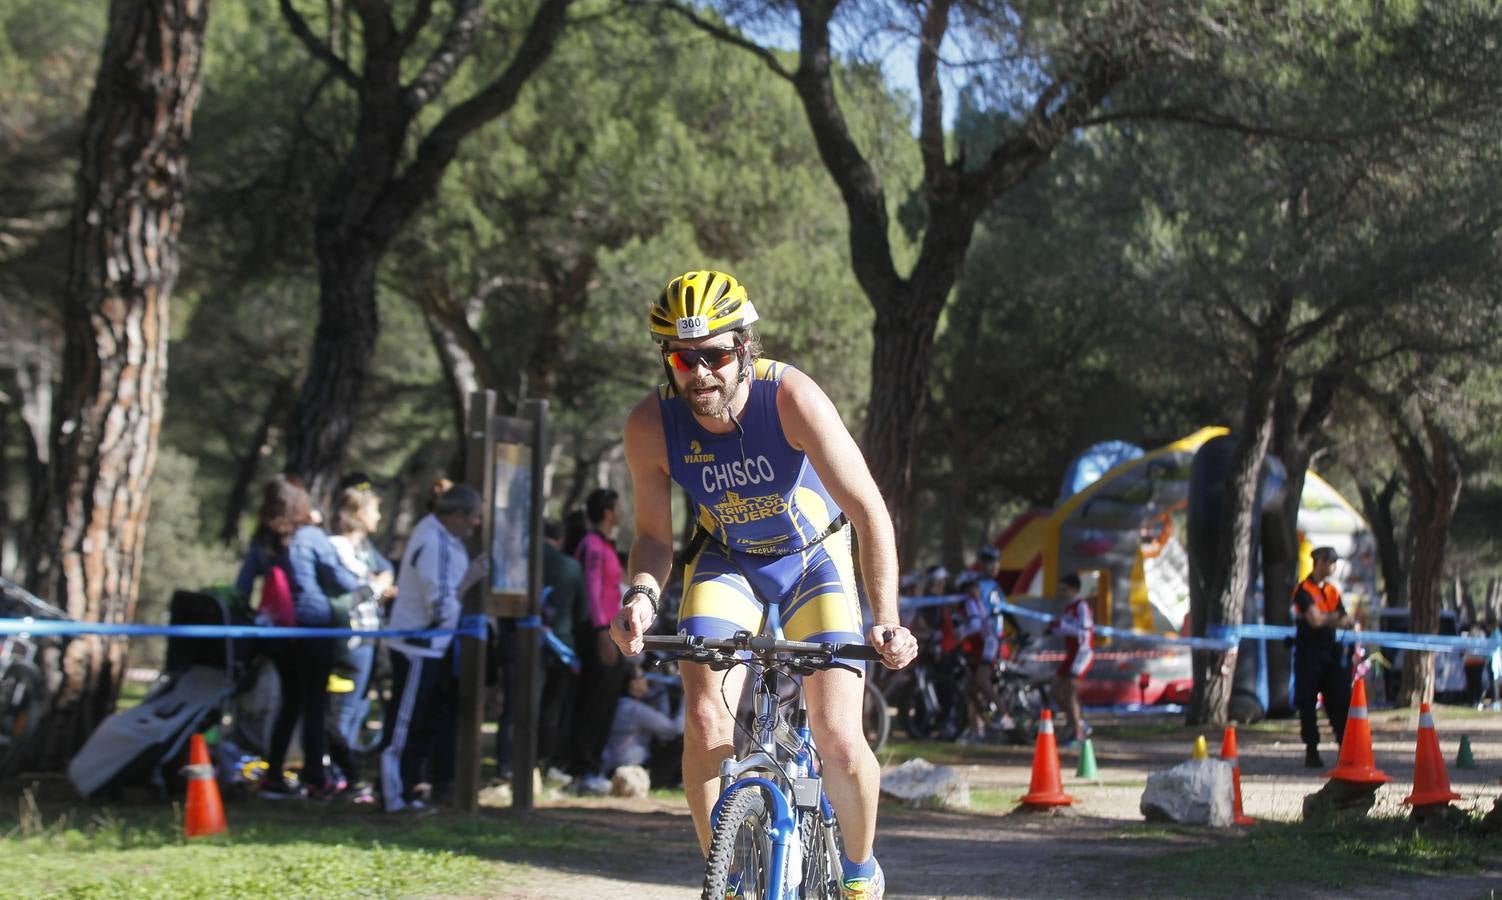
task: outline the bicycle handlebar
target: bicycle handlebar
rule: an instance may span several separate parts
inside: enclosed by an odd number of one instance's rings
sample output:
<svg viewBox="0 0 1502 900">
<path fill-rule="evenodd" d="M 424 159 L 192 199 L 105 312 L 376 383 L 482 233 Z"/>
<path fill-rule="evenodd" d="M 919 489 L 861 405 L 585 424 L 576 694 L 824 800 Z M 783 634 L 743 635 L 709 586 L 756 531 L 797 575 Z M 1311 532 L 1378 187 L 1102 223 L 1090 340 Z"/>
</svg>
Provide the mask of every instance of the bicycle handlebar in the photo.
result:
<svg viewBox="0 0 1502 900">
<path fill-rule="evenodd" d="M 762 654 L 828 654 L 831 659 L 862 660 L 876 661 L 881 657 L 874 647 L 861 643 L 808 642 L 783 640 L 742 632 L 730 638 L 710 638 L 687 635 L 648 635 L 643 638 L 645 649 L 674 652 L 689 652 L 694 650 L 745 651 Z"/>
</svg>

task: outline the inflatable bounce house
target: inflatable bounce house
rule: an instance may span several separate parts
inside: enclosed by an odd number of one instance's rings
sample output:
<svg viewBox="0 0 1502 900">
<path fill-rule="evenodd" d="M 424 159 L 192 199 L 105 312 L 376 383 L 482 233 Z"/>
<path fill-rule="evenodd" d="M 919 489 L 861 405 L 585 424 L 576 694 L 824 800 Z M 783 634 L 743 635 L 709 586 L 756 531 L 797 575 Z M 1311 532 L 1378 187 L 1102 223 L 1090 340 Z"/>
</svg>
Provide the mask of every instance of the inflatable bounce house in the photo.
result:
<svg viewBox="0 0 1502 900">
<path fill-rule="evenodd" d="M 1064 573 L 1078 573 L 1093 599 L 1096 623 L 1146 636 L 1195 634 L 1190 599 L 1191 554 L 1213 547 L 1225 475 L 1234 441 L 1225 428 L 1206 428 L 1151 451 L 1118 441 L 1094 446 L 1068 468 L 1056 507 L 1026 511 L 994 542 L 1000 551 L 998 581 L 1011 602 L 1049 612 L 1057 610 L 1055 585 Z M 1298 578 L 1310 571 L 1309 552 L 1314 546 L 1333 545 L 1344 557 L 1336 579 L 1352 611 L 1374 594 L 1375 570 L 1373 544 L 1364 519 L 1335 489 L 1311 470 L 1306 476 L 1295 535 L 1279 534 L 1282 518 L 1271 513 L 1282 503 L 1286 479 L 1281 463 L 1269 456 L 1261 486 L 1252 594 L 1246 604 L 1246 622 L 1290 624 L 1289 597 L 1262 597 L 1261 575 L 1277 564 L 1293 567 Z M 1094 705 L 1180 703 L 1187 701 L 1193 683 L 1188 649 L 1129 639 L 1097 639 L 1096 660 L 1086 680 L 1082 701 Z M 1289 712 L 1287 648 L 1248 641 L 1239 655 L 1233 715 L 1246 720 Z M 1038 653 L 1045 662 L 1050 651 L 1046 642 Z"/>
</svg>

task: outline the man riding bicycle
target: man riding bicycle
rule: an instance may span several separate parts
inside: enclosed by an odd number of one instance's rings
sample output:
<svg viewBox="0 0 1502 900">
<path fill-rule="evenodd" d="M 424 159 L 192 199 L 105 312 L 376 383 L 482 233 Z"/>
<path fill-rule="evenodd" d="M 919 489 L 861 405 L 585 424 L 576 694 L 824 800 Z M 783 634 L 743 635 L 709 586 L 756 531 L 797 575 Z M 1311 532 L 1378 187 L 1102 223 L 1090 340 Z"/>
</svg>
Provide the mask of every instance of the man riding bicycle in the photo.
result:
<svg viewBox="0 0 1502 900">
<path fill-rule="evenodd" d="M 724 639 L 741 630 L 761 632 L 768 614 L 759 597 L 778 605 L 784 634 L 788 640 L 859 642 L 862 618 L 854 577 L 849 526 L 860 535 L 860 565 L 873 611 L 869 639 L 889 668 L 902 668 L 914 659 L 918 644 L 898 620 L 896 550 L 891 520 L 859 449 L 827 396 L 808 376 L 784 364 L 760 358 L 760 342 L 752 327 L 758 318 L 743 286 L 725 272 L 691 271 L 670 281 L 649 314 L 650 333 L 659 346 L 668 382 L 635 406 L 626 422 L 625 447 L 634 487 L 636 533 L 627 567 L 631 584 L 610 628 L 623 653 L 635 655 L 657 615 L 658 593 L 671 568 L 673 551 L 672 482 L 689 492 L 697 509 L 698 529 L 684 573 L 684 594 L 678 617 L 679 633 Z M 843 889 L 846 898 L 880 898 L 885 880 L 872 854 L 880 773 L 862 730 L 862 682 L 855 672 L 829 669 L 804 678 L 810 725 L 821 757 L 827 792 L 846 842 Z M 717 673 L 700 664 L 681 666 L 687 712 L 683 769 L 685 790 L 702 849 L 708 851 L 720 763 L 734 753 L 734 719 L 723 697 L 739 697 L 746 673 L 740 667 Z"/>
</svg>

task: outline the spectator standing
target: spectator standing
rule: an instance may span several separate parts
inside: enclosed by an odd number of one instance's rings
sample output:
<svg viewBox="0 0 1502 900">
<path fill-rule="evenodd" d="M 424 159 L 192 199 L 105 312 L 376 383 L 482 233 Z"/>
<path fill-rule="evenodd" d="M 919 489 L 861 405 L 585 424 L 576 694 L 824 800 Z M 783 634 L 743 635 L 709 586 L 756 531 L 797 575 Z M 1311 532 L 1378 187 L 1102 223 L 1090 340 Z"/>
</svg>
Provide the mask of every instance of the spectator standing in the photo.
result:
<svg viewBox="0 0 1502 900">
<path fill-rule="evenodd" d="M 1336 629 L 1349 627 L 1350 622 L 1337 587 L 1328 581 L 1339 558 L 1332 546 L 1313 549 L 1311 574 L 1295 588 L 1293 599 L 1296 615 L 1294 672 L 1295 698 L 1301 721 L 1301 736 L 1306 746 L 1305 767 L 1323 769 L 1324 763 L 1318 751 L 1319 731 L 1316 705 L 1319 695 L 1323 693 L 1325 709 L 1338 744 L 1343 740 L 1351 693 L 1351 677 L 1345 654 L 1336 639 Z"/>
<path fill-rule="evenodd" d="M 294 531 L 312 520 L 311 499 L 299 482 L 279 474 L 265 484 L 255 530 L 236 579 L 236 589 L 242 596 L 251 597 L 258 579 L 263 582 L 257 621 L 262 624 L 289 627 L 295 623 L 287 561 L 287 549 Z M 287 740 L 278 741 L 278 730 L 274 724 L 269 747 L 263 748 L 270 765 L 257 795 L 273 800 L 299 796 L 299 789 L 287 782 L 284 773 Z M 263 640 L 258 648 L 273 661 L 283 695 L 298 688 L 301 670 L 297 664 L 296 640 Z M 280 722 L 281 711 L 288 704 L 282 699 L 275 721 Z"/>
<path fill-rule="evenodd" d="M 354 766 L 342 741 L 328 742 L 327 686 L 339 640 L 330 638 L 287 640 L 274 656 L 282 686 L 282 700 L 267 753 L 268 776 L 259 793 L 271 799 L 305 794 L 315 799 L 328 799 L 343 788 L 325 775 L 324 754 L 332 750 L 341 766 Z M 288 576 L 295 626 L 327 627 L 333 624 L 335 602 L 348 604 L 358 600 L 362 582 L 342 565 L 326 533 L 315 523 L 310 497 L 297 481 L 279 476 L 267 486 L 257 532 L 281 533 L 288 524 L 297 523 L 274 562 Z M 293 729 L 301 722 L 304 762 L 300 788 L 293 788 L 282 776 Z M 255 578 L 252 572 L 261 564 L 249 558 L 269 542 L 257 539 L 237 581 L 237 586 Z"/>
<path fill-rule="evenodd" d="M 562 552 L 563 525 L 551 519 L 545 525 L 545 543 L 543 549 L 543 583 L 550 591 L 544 607 L 545 625 L 557 640 L 574 653 L 574 663 L 566 663 L 555 654 L 547 653 L 539 730 L 539 755 L 545 766 L 567 767 L 565 754 L 570 744 L 570 729 L 580 668 L 579 649 L 575 637 L 578 624 L 590 619 L 589 598 L 582 568 L 577 560 Z"/>
<path fill-rule="evenodd" d="M 969 707 L 969 728 L 960 737 L 960 742 L 977 742 L 988 738 L 993 711 L 1004 713 L 996 685 L 995 668 L 1001 645 L 1000 639 L 1003 631 L 1000 588 L 994 580 L 975 571 L 969 571 L 960 576 L 956 586 L 964 595 L 964 622 L 959 635 L 969 676 L 966 680 L 966 697 Z"/>
<path fill-rule="evenodd" d="M 1061 699 L 1069 715 L 1073 735 L 1066 745 L 1082 741 L 1090 735 L 1092 729 L 1083 719 L 1079 694 L 1084 679 L 1093 662 L 1093 612 L 1091 606 L 1092 597 L 1080 597 L 1081 581 L 1078 575 L 1071 573 L 1060 578 L 1059 587 L 1062 607 L 1058 618 L 1051 627 L 1064 635 L 1065 649 L 1064 658 L 1056 670 L 1055 684 L 1057 694 Z"/>
<path fill-rule="evenodd" d="M 343 565 L 358 578 L 374 588 L 375 599 L 384 605 L 397 594 L 392 563 L 375 548 L 370 536 L 378 531 L 382 517 L 380 496 L 372 479 L 364 473 L 356 472 L 342 479 L 337 489 L 331 541 Z M 337 729 L 348 744 L 355 744 L 358 738 L 366 705 L 362 702 L 368 690 L 376 652 L 375 639 L 350 638 L 348 642 L 349 690 L 333 695 L 332 703 Z M 352 610 L 351 627 L 357 630 L 377 630 L 380 625 L 379 607 L 363 604 Z"/>
<path fill-rule="evenodd" d="M 335 624 L 345 624 L 357 631 L 378 631 L 383 620 L 382 606 L 395 596 L 394 570 L 389 560 L 375 548 L 370 536 L 378 530 L 381 521 L 380 498 L 374 480 L 358 471 L 343 478 L 337 488 L 330 540 L 343 565 L 367 586 L 371 595 L 350 606 L 346 620 L 336 604 Z M 335 669 L 328 682 L 330 705 L 328 719 L 330 753 L 347 784 L 354 784 L 354 802 L 361 805 L 375 803 L 373 788 L 361 779 L 359 761 L 352 748 L 357 744 L 368 710 L 367 696 L 377 651 L 375 639 L 353 637 L 343 640 L 336 653 Z"/>
<path fill-rule="evenodd" d="M 387 721 L 386 744 L 381 757 L 381 783 L 385 810 L 393 812 L 427 805 L 412 794 L 426 765 L 435 796 L 440 795 L 453 780 L 457 692 L 456 644 L 451 634 L 427 638 L 395 638 L 388 643 L 392 658 L 394 715 Z M 460 484 L 447 489 L 433 505 L 433 511 L 419 520 L 407 542 L 399 571 L 398 592 L 391 608 L 390 627 L 399 630 L 455 629 L 459 623 L 462 593 L 487 574 L 488 558 L 483 554 L 470 562 L 464 542 L 482 522 L 481 497 L 472 487 Z"/>
<path fill-rule="evenodd" d="M 1490 653 L 1484 650 L 1466 651 L 1463 658 L 1463 666 L 1466 684 L 1466 703 L 1479 710 L 1484 708 L 1484 677 L 1490 662 Z M 1464 636 L 1483 639 L 1488 636 L 1488 630 L 1483 620 L 1478 619 L 1462 631 Z"/>
<path fill-rule="evenodd" d="M 580 791 L 604 794 L 610 785 L 602 776 L 604 747 L 609 737 L 615 709 L 630 672 L 610 636 L 609 623 L 621 605 L 621 565 L 613 539 L 617 524 L 617 492 L 608 488 L 599 488 L 591 492 L 585 501 L 590 530 L 581 540 L 575 554 L 583 570 L 590 617 L 576 633 L 581 669 L 574 719 L 574 758 L 569 772 L 577 777 Z"/>
<path fill-rule="evenodd" d="M 579 669 L 575 631 L 577 624 L 589 621 L 589 610 L 583 572 L 578 562 L 560 549 L 564 533 L 563 525 L 555 519 L 544 521 L 543 570 L 544 595 L 542 614 L 544 628 L 573 657 L 567 662 L 547 642 L 543 649 L 543 674 L 538 729 L 538 762 L 543 769 L 566 767 L 575 692 Z M 510 763 L 513 739 L 514 644 L 507 641 L 508 658 L 502 666 L 503 706 L 497 732 L 497 771 L 502 780 L 511 778 Z"/>
</svg>

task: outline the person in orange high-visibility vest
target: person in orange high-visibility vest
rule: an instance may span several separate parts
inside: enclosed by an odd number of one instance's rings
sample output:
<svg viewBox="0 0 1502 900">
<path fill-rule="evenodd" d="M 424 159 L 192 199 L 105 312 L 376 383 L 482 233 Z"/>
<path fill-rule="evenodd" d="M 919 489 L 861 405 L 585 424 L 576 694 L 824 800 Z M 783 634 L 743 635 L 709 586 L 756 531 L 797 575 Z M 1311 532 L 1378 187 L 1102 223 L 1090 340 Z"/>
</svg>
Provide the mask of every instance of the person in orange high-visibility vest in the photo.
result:
<svg viewBox="0 0 1502 900">
<path fill-rule="evenodd" d="M 1324 768 L 1324 763 L 1318 751 L 1319 730 L 1316 706 L 1318 695 L 1323 694 L 1326 713 L 1338 743 L 1342 740 L 1351 698 L 1351 678 L 1346 656 L 1336 638 L 1336 629 L 1351 626 L 1337 587 L 1328 581 L 1339 558 L 1333 547 L 1317 547 L 1312 554 L 1313 566 L 1310 575 L 1296 587 L 1293 597 L 1296 619 L 1294 674 L 1295 702 L 1300 714 L 1302 738 L 1306 746 L 1305 767 Z"/>
</svg>

